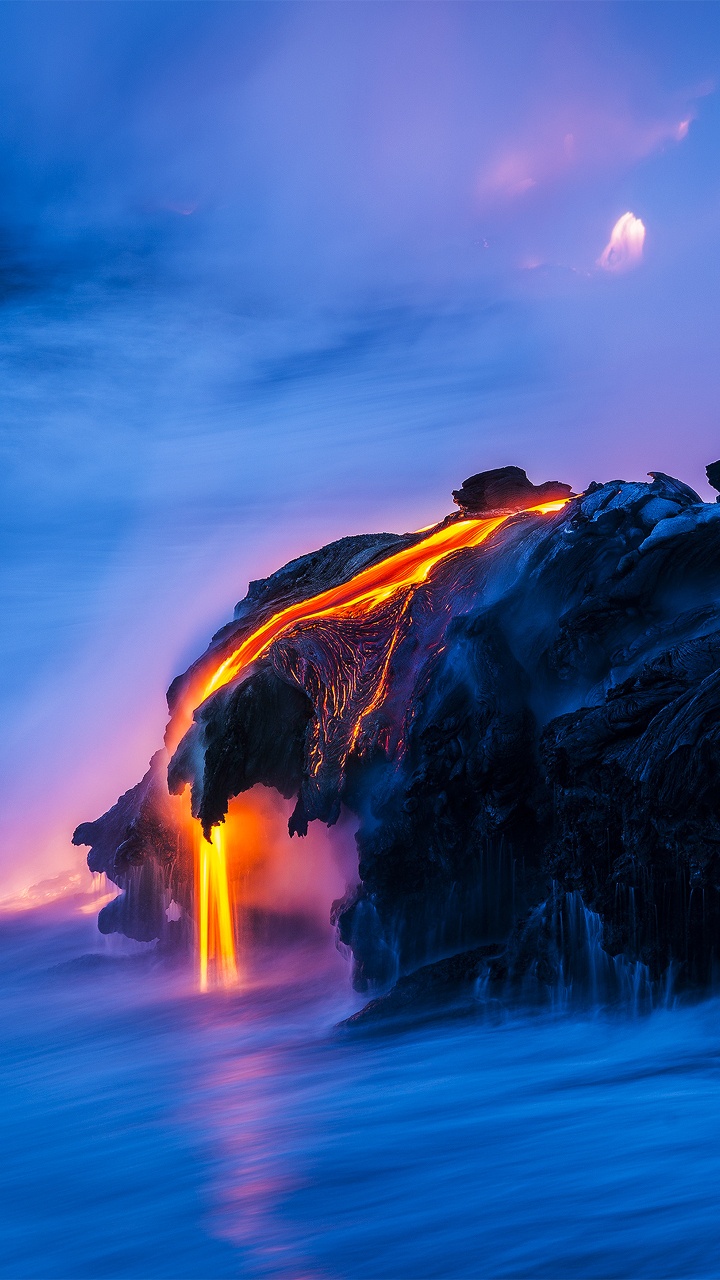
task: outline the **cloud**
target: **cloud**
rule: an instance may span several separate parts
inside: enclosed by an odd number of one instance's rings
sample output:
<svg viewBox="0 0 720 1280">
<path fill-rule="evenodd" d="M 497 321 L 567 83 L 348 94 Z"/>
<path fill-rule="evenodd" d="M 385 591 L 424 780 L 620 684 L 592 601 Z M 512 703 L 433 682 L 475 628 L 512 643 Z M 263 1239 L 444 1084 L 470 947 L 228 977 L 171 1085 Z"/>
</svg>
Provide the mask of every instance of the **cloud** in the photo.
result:
<svg viewBox="0 0 720 1280">
<path fill-rule="evenodd" d="M 598 260 L 598 266 L 607 271 L 620 274 L 635 267 L 641 263 L 645 236 L 645 227 L 642 221 L 629 211 L 621 216 L 613 227 L 609 241 Z"/>
<path fill-rule="evenodd" d="M 494 163 L 482 177 L 478 185 L 478 190 L 481 197 L 485 196 L 489 197 L 496 196 L 509 199 L 522 195 L 538 184 L 537 180 L 531 176 L 527 170 L 535 163 L 535 159 L 531 154 L 520 152 L 507 154 Z"/>
<path fill-rule="evenodd" d="M 623 172 L 645 158 L 685 139 L 695 116 L 694 108 L 687 102 L 680 120 L 677 111 L 656 119 L 639 119 L 626 104 L 585 100 L 578 96 L 566 101 L 559 98 L 539 112 L 536 107 L 515 138 L 500 149 L 480 172 L 476 184 L 476 194 L 481 205 L 511 201 L 538 187 L 546 187 L 573 177 Z"/>
</svg>

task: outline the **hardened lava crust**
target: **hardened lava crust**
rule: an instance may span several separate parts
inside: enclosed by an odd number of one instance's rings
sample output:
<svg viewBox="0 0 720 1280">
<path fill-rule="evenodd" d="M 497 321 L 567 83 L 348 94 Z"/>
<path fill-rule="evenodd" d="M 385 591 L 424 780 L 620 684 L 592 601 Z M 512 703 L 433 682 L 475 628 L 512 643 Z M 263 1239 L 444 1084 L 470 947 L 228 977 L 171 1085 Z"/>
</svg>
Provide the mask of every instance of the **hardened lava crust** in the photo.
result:
<svg viewBox="0 0 720 1280">
<path fill-rule="evenodd" d="M 652 471 L 647 482 L 592 483 L 579 497 L 557 481 L 534 487 L 518 467 L 471 476 L 453 496 L 460 510 L 436 528 L 443 539 L 464 520 L 496 519 L 481 541 L 444 554 L 424 577 L 342 606 L 323 606 L 343 583 L 377 581 L 405 554 L 414 555 L 429 533 L 348 537 L 292 562 L 251 589 L 204 655 L 170 687 L 169 706 L 175 717 L 189 689 L 211 689 L 153 761 L 146 777 L 101 818 L 77 827 L 75 843 L 91 845 L 89 866 L 108 875 L 124 892 L 100 916 L 100 928 L 146 939 L 192 928 L 193 862 L 177 818 L 177 796 L 190 787 L 193 813 L 207 832 L 225 816 L 230 798 L 260 783 L 296 800 L 289 831 L 301 837 L 313 820 L 333 825 L 344 808 L 357 818 L 358 885 L 331 908 L 339 939 L 352 953 L 355 986 L 377 994 L 398 981 L 400 997 L 428 984 L 441 993 L 484 972 L 496 981 L 551 983 L 568 947 L 576 904 L 598 915 L 605 955 L 643 966 L 651 982 L 660 983 L 671 970 L 677 986 L 703 990 L 713 981 L 720 922 L 720 507 L 669 475 Z M 207 676 L 285 609 L 288 620 L 251 662 L 215 688 Z M 171 898 L 184 909 L 184 924 L 165 919 Z M 720 464 L 710 464 L 709 481 L 720 489 Z"/>
</svg>

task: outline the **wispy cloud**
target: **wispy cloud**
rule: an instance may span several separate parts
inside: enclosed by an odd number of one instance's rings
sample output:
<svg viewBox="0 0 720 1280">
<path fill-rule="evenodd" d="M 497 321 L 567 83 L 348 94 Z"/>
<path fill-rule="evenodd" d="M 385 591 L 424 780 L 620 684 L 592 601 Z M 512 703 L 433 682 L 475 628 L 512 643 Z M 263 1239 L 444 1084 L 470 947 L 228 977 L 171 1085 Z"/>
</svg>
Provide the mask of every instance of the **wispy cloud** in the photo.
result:
<svg viewBox="0 0 720 1280">
<path fill-rule="evenodd" d="M 537 188 L 591 173 L 623 170 L 670 145 L 682 142 L 688 135 L 695 113 L 691 103 L 686 103 L 681 110 L 658 119 L 640 119 L 625 107 L 601 106 L 596 101 L 588 103 L 576 98 L 574 102 L 555 104 L 549 114 L 534 119 L 499 151 L 481 168 L 477 183 L 477 194 L 481 204 L 516 199 Z"/>
</svg>

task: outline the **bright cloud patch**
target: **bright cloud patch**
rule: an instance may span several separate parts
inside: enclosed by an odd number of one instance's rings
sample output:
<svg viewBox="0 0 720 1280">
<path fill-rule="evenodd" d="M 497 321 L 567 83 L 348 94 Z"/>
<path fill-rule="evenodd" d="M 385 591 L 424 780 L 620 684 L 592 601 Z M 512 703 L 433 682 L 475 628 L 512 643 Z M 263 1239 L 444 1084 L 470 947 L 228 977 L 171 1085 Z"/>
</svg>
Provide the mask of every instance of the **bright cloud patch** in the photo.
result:
<svg viewBox="0 0 720 1280">
<path fill-rule="evenodd" d="M 643 248 L 645 236 L 645 227 L 642 220 L 627 212 L 619 218 L 612 230 L 609 242 L 598 261 L 598 265 L 605 270 L 617 273 L 624 272 L 638 265 L 642 259 Z"/>
</svg>

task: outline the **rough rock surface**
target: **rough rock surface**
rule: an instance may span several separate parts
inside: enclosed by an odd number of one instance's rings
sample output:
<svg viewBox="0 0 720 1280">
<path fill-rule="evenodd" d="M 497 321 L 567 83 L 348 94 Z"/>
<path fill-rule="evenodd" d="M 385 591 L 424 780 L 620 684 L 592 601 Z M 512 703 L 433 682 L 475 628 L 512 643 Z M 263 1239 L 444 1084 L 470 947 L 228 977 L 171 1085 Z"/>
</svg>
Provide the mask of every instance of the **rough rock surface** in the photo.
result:
<svg viewBox="0 0 720 1280">
<path fill-rule="evenodd" d="M 553 480 L 537 486 L 528 479 L 524 470 L 513 465 L 479 473 L 465 480 L 461 489 L 453 492 L 453 499 L 463 516 L 477 516 L 493 511 L 519 511 L 531 506 L 568 498 L 571 494 L 571 486 Z"/>
<path fill-rule="evenodd" d="M 720 491 L 720 461 L 716 461 L 716 462 L 709 464 L 706 469 L 707 478 L 710 485 L 717 490 Z M 720 497 L 715 500 L 720 502 Z"/>
<path fill-rule="evenodd" d="M 223 818 L 230 797 L 261 782 L 298 799 L 290 828 L 301 835 L 313 819 L 333 824 L 344 805 L 358 817 L 359 884 L 332 908 L 340 941 L 352 950 L 357 988 L 383 990 L 399 978 L 395 1005 L 429 986 L 436 994 L 483 981 L 504 998 L 528 981 L 548 990 L 560 975 L 597 970 L 596 942 L 608 980 L 619 990 L 631 972 L 651 988 L 672 976 L 677 986 L 706 987 L 714 978 L 720 922 L 720 506 L 703 502 L 688 485 L 656 471 L 648 483 L 595 483 L 554 515 L 512 514 L 480 547 L 459 551 L 437 565 L 425 583 L 396 594 L 369 614 L 317 619 L 289 629 L 253 666 L 206 700 L 169 764 L 170 789 L 192 788 L 193 811 L 207 829 Z M 176 829 L 159 755 L 149 774 L 104 817 L 78 828 L 74 840 L 91 844 L 90 866 L 106 872 L 126 893 L 101 925 L 138 937 L 163 936 L 163 903 L 192 903 L 191 865 Z M 194 672 L 223 657 L 278 607 L 324 590 L 418 539 L 379 535 L 344 540 L 293 562 L 252 589 L 201 660 L 170 688 L 171 710 Z M 515 467 L 469 479 L 454 498 L 466 514 L 514 504 L 528 478 Z M 567 496 L 567 485 L 550 494 L 535 489 L 532 504 Z"/>
<path fill-rule="evenodd" d="M 192 870 L 178 858 L 178 841 L 175 816 L 166 783 L 167 757 L 163 750 L 153 756 L 148 771 L 138 784 L 123 794 L 112 808 L 97 821 L 80 823 L 73 835 L 73 844 L 92 846 L 87 865 L 92 872 L 103 872 L 124 891 L 99 912 L 98 923 L 101 933 L 121 932 L 140 941 L 150 941 L 168 933 L 164 908 L 170 901 L 183 896 L 183 882 Z"/>
</svg>

